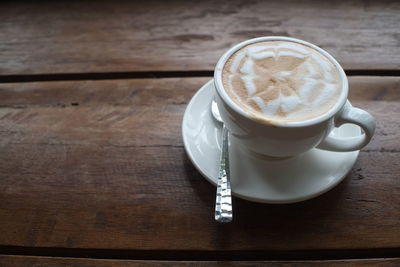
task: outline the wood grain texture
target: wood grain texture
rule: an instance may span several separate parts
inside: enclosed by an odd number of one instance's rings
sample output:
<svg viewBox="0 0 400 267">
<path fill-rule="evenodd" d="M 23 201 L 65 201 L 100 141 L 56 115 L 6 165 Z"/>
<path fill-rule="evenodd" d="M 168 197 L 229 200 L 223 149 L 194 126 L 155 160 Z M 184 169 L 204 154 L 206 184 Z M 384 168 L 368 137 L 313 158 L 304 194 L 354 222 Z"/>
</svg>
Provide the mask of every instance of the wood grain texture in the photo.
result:
<svg viewBox="0 0 400 267">
<path fill-rule="evenodd" d="M 361 154 L 351 173 L 339 186 L 326 194 L 315 199 L 291 205 L 265 205 L 234 199 L 235 219 L 232 224 L 222 226 L 213 222 L 214 189 L 194 168 L 185 154 L 181 141 L 180 126 L 185 106 L 197 89 L 206 82 L 206 78 L 159 79 L 30 83 L 0 85 L 0 229 L 4 229 L 0 237 L 0 246 L 17 246 L 151 250 L 244 251 L 266 251 L 395 248 L 400 247 L 400 191 L 399 96 L 400 78 L 355 77 L 350 80 L 353 104 L 369 110 L 378 120 L 378 129 L 373 141 Z"/>
<path fill-rule="evenodd" d="M 380 259 L 358 260 L 345 260 L 323 261 L 241 261 L 228 261 L 224 262 L 220 261 L 154 261 L 132 260 L 114 260 L 69 258 L 47 257 L 14 256 L 0 256 L 0 263 L 2 266 L 13 267 L 24 267 L 39 266 L 43 267 L 62 266 L 74 266 L 87 267 L 91 266 L 102 267 L 114 266 L 112 267 L 131 266 L 176 266 L 180 267 L 189 266 L 202 266 L 206 267 L 211 266 L 269 266 L 276 267 L 303 266 L 376 266 L 382 267 L 391 266 L 398 266 L 400 263 L 400 259 Z"/>
<path fill-rule="evenodd" d="M 332 54 L 347 69 L 400 69 L 400 3 L 396 1 L 308 1 L 286 0 L 270 2 L 237 0 L 231 1 L 141 1 L 117 1 L 34 1 L 10 1 L 2 4 L 0 13 L 0 75 L 17 74 L 72 73 L 194 70 L 212 70 L 222 53 L 238 42 L 254 37 L 276 35 L 296 37 L 317 44 Z"/>
<path fill-rule="evenodd" d="M 187 104 L 196 91 L 211 78 L 171 78 L 169 79 L 144 79 L 126 80 L 22 83 L 18 84 L 0 84 L 0 118 L 5 126 L 1 132 L 5 135 L 2 139 L 5 143 L 22 141 L 30 143 L 41 142 L 66 142 L 70 144 L 98 144 L 106 140 L 108 145 L 122 145 L 182 146 L 180 131 L 181 120 Z M 400 110 L 398 104 L 400 100 L 400 77 L 375 77 L 361 76 L 359 77 L 350 77 L 349 82 L 351 88 L 349 97 L 353 104 L 369 111 L 378 119 L 376 136 L 365 150 L 372 151 L 388 150 L 400 151 L 400 143 L 395 141 L 400 138 L 397 121 Z M 39 132 L 41 134 L 23 133 L 18 130 Z M 14 133 L 10 134 L 6 129 L 13 129 Z M 63 139 L 58 138 L 53 134 L 62 135 Z"/>
</svg>

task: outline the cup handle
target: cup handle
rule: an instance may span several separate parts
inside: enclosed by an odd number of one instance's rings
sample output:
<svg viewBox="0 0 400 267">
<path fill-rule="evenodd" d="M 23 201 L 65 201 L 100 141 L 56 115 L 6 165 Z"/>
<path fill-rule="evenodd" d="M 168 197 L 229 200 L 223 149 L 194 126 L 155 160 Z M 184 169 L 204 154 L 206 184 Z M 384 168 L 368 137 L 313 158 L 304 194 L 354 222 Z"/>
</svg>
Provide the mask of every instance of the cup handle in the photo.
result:
<svg viewBox="0 0 400 267">
<path fill-rule="evenodd" d="M 332 151 L 343 152 L 359 150 L 365 146 L 369 143 L 374 133 L 375 129 L 375 120 L 372 115 L 365 111 L 361 109 L 353 107 L 348 101 L 340 112 L 334 119 L 334 123 L 335 127 L 339 127 L 346 123 L 351 123 L 355 124 L 359 126 L 363 129 L 364 133 L 358 136 L 352 137 L 346 137 L 342 138 L 334 137 L 331 132 L 318 146 L 318 148 Z"/>
</svg>

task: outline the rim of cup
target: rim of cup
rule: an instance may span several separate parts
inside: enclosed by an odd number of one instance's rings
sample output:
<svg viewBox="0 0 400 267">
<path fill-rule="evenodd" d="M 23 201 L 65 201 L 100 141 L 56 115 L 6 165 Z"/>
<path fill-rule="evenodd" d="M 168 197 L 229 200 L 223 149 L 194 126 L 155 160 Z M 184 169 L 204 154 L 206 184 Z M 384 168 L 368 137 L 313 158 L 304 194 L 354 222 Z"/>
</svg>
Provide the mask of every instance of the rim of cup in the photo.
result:
<svg viewBox="0 0 400 267">
<path fill-rule="evenodd" d="M 337 61 L 327 52 L 318 46 L 302 40 L 294 38 L 281 36 L 267 36 L 265 37 L 260 37 L 247 40 L 240 43 L 234 46 L 224 53 L 222 57 L 217 62 L 214 73 L 214 82 L 217 92 L 226 104 L 236 112 L 245 117 L 254 121 L 268 125 L 271 125 L 283 127 L 291 127 L 310 126 L 322 122 L 331 118 L 343 107 L 347 100 L 348 94 L 348 79 L 343 69 Z M 268 120 L 261 120 L 253 117 L 246 112 L 235 103 L 228 95 L 223 87 L 222 78 L 222 70 L 227 60 L 238 50 L 247 45 L 265 41 L 286 41 L 298 43 L 310 47 L 328 58 L 335 66 L 339 73 L 342 83 L 341 93 L 338 100 L 333 107 L 321 115 L 310 119 L 299 121 L 286 121 L 272 120 L 272 122 Z"/>
</svg>

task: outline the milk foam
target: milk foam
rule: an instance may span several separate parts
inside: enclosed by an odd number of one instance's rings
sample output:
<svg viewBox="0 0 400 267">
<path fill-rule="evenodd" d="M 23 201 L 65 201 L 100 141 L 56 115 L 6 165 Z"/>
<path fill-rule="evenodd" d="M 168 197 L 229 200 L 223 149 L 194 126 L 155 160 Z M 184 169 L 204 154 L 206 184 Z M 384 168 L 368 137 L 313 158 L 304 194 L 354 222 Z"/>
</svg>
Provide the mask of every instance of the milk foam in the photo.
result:
<svg viewBox="0 0 400 267">
<path fill-rule="evenodd" d="M 331 109 L 338 99 L 341 91 L 341 79 L 338 71 L 333 63 L 326 57 L 317 51 L 307 46 L 297 43 L 286 41 L 268 41 L 252 44 L 244 47 L 232 55 L 223 68 L 222 79 L 225 90 L 235 103 L 240 106 L 243 110 L 260 119 L 286 121 L 301 121 L 319 116 Z"/>
</svg>

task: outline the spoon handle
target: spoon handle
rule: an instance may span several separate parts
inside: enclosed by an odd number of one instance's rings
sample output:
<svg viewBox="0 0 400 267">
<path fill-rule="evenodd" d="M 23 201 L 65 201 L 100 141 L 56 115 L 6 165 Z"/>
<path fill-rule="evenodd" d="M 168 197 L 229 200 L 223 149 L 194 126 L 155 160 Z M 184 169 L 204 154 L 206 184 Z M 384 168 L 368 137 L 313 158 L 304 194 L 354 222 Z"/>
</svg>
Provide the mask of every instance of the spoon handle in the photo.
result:
<svg viewBox="0 0 400 267">
<path fill-rule="evenodd" d="M 232 206 L 231 187 L 230 182 L 229 163 L 228 140 L 228 131 L 224 124 L 222 132 L 222 151 L 220 160 L 219 173 L 217 188 L 216 200 L 215 211 L 215 221 L 222 223 L 232 222 Z"/>
</svg>

